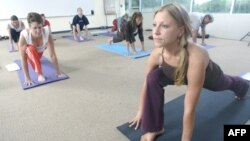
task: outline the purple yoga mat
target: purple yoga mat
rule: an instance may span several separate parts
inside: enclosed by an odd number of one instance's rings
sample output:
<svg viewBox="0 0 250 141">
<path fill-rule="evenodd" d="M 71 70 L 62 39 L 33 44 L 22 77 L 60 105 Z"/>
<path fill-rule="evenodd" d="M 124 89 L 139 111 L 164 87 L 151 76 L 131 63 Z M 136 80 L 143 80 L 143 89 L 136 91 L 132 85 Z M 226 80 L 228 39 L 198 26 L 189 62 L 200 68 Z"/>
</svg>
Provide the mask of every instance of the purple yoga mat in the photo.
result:
<svg viewBox="0 0 250 141">
<path fill-rule="evenodd" d="M 44 82 L 38 82 L 37 79 L 37 73 L 33 70 L 31 65 L 29 63 L 28 66 L 29 72 L 32 82 L 33 80 L 33 85 L 29 86 L 24 85 L 25 80 L 24 78 L 24 74 L 21 63 L 21 60 L 17 60 L 13 61 L 21 68 L 17 72 L 21 85 L 24 90 L 35 87 L 46 84 L 53 82 L 59 81 L 62 80 L 70 78 L 66 75 L 65 76 L 65 77 L 60 78 L 56 76 L 56 71 L 54 67 L 49 60 L 42 56 L 41 61 L 43 73 L 46 79 L 46 81 Z"/>
<path fill-rule="evenodd" d="M 84 38 L 84 40 L 80 40 L 79 36 L 78 38 L 77 36 L 78 40 L 75 40 L 73 36 L 64 36 L 62 37 L 73 41 L 80 42 L 86 42 L 94 40 L 95 39 L 89 38 Z"/>
<path fill-rule="evenodd" d="M 207 45 L 201 45 L 203 48 L 208 49 L 214 48 L 216 46 L 205 44 Z"/>
<path fill-rule="evenodd" d="M 111 37 L 115 37 L 116 35 L 116 33 L 109 32 L 105 32 L 103 33 L 98 33 L 98 35 L 107 36 Z"/>
</svg>

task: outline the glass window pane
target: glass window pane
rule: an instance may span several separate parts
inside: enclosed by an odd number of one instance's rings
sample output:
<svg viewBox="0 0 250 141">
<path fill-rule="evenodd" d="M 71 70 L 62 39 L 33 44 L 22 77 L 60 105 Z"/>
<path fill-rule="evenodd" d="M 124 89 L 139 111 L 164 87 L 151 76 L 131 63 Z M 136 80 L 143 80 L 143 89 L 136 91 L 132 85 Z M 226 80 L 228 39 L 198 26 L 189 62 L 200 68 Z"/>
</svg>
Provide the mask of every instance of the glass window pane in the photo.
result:
<svg viewBox="0 0 250 141">
<path fill-rule="evenodd" d="M 233 11 L 233 13 L 250 13 L 250 0 L 236 0 L 235 3 Z"/>
<path fill-rule="evenodd" d="M 139 0 L 131 0 L 132 2 L 132 6 L 131 4 L 132 8 L 139 8 Z"/>
<path fill-rule="evenodd" d="M 232 0 L 194 0 L 193 9 L 192 11 L 195 12 L 212 13 L 230 13 L 231 3 L 232 5 Z"/>
<path fill-rule="evenodd" d="M 141 0 L 142 4 L 141 3 L 142 9 L 141 8 L 142 12 L 153 12 L 157 10 L 161 5 L 161 0 Z"/>
<path fill-rule="evenodd" d="M 181 4 L 184 8 L 185 6 L 185 9 L 189 12 L 190 7 L 191 3 L 191 0 L 163 0 L 163 4 L 172 3 L 172 2 L 175 3 Z"/>
</svg>

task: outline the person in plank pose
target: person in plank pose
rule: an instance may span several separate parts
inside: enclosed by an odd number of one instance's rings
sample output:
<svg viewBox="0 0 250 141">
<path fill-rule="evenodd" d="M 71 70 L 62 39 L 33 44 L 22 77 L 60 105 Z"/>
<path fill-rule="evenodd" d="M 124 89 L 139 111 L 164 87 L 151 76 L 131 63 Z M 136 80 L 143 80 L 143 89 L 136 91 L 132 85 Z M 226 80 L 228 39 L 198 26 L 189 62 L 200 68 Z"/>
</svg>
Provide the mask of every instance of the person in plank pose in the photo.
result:
<svg viewBox="0 0 250 141">
<path fill-rule="evenodd" d="M 133 54 L 137 54 L 137 52 L 135 48 L 135 37 L 138 33 L 139 39 L 140 39 L 142 48 L 141 51 L 145 51 L 144 42 L 143 30 L 142 23 L 143 17 L 141 12 L 134 12 L 130 21 L 129 21 L 121 27 L 121 30 L 118 35 L 114 37 L 109 39 L 109 43 L 111 44 L 112 43 L 123 42 L 121 41 L 126 40 L 127 44 L 127 49 L 128 55 Z M 132 51 L 131 53 L 129 48 L 131 45 Z"/>
</svg>

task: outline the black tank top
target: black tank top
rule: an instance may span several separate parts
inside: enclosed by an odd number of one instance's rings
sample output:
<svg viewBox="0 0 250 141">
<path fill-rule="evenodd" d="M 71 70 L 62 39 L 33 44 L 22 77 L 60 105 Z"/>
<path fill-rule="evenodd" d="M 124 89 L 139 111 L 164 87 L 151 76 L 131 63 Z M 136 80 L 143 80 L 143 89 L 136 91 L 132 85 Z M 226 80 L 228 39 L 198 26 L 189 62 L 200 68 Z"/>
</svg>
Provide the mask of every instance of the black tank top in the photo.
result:
<svg viewBox="0 0 250 141">
<path fill-rule="evenodd" d="M 217 83 L 221 78 L 224 75 L 223 72 L 219 66 L 210 59 L 209 62 L 208 67 L 207 65 L 206 71 L 204 83 L 203 87 L 209 89 L 213 89 Z M 166 76 L 174 81 L 174 75 L 176 68 L 176 67 L 170 65 L 165 62 L 163 55 L 163 50 L 165 49 L 162 49 L 162 64 L 159 66 L 162 68 L 163 72 Z M 187 77 L 186 78 L 185 84 L 188 84 Z"/>
</svg>

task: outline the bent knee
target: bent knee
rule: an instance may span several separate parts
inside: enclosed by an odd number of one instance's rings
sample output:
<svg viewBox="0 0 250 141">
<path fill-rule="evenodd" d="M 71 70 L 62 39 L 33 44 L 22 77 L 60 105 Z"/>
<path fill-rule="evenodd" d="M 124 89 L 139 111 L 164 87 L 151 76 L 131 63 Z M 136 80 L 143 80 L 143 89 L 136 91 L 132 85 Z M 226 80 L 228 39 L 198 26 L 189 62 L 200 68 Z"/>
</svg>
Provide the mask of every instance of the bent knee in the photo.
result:
<svg viewBox="0 0 250 141">
<path fill-rule="evenodd" d="M 158 67 L 157 69 L 155 69 L 149 72 L 147 76 L 147 83 L 150 83 L 148 84 L 152 83 L 156 83 L 160 81 L 160 79 L 159 79 L 162 73 L 162 69 L 161 71 Z"/>
</svg>

